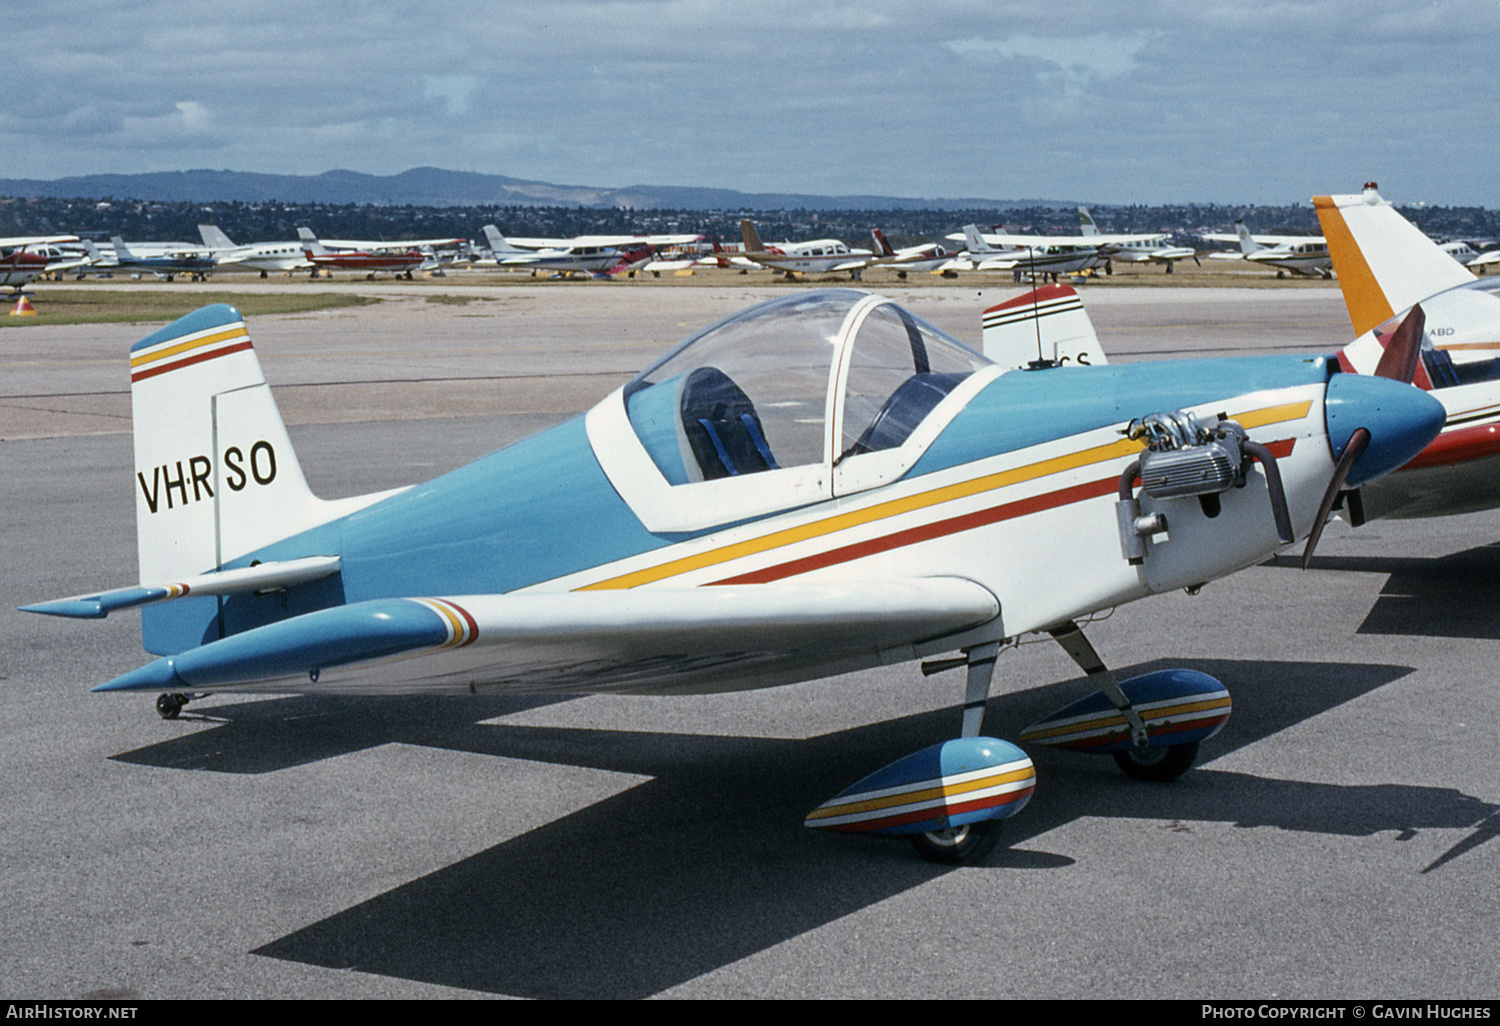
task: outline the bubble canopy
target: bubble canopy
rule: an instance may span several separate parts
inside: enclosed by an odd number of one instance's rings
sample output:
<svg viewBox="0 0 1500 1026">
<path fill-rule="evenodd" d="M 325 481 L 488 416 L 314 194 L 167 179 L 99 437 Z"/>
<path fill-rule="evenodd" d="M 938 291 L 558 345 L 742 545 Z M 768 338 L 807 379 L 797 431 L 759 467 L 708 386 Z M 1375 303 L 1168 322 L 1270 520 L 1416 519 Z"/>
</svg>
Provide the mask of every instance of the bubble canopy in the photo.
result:
<svg viewBox="0 0 1500 1026">
<path fill-rule="evenodd" d="M 853 289 L 801 291 L 748 308 L 695 334 L 637 376 L 604 406 L 617 410 L 591 415 L 590 439 L 609 478 L 638 512 L 666 502 L 680 511 L 665 517 L 642 516 L 646 522 L 704 526 L 801 504 L 884 483 L 904 473 L 937 430 L 963 405 L 957 392 L 971 394 L 976 373 L 988 380 L 999 370 L 978 353 L 888 299 Z M 650 461 L 621 461 L 621 452 L 636 446 Z M 629 432 L 631 442 L 605 438 L 606 418 L 610 432 Z M 682 513 L 690 499 L 695 512 Z M 653 501 L 637 502 L 649 491 Z"/>
</svg>

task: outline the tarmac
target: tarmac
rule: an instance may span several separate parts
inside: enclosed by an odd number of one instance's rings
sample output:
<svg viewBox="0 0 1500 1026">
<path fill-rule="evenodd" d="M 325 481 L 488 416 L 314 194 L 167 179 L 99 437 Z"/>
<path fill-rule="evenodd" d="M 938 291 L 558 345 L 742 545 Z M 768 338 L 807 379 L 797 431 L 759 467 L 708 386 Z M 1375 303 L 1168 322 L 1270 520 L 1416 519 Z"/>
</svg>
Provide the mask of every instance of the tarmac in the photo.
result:
<svg viewBox="0 0 1500 1026">
<path fill-rule="evenodd" d="M 1495 942 L 1500 871 L 1499 690 L 1500 512 L 1328 527 L 1311 571 L 1286 556 L 1203 588 L 1125 606 L 1086 629 L 1103 657 L 1122 675 L 1182 664 L 1219 676 L 1234 696 L 1235 713 L 1189 774 L 1170 786 L 1131 782 L 1106 760 L 1036 749 L 1038 791 L 982 865 L 953 870 L 924 863 L 902 842 L 814 834 L 800 826 L 806 811 L 867 772 L 957 730 L 962 682 L 908 665 L 764 691 L 690 698 L 464 699 L 205 698 L 164 722 L 147 696 L 90 695 L 88 687 L 145 663 L 134 613 L 81 623 L 0 611 L 0 994 L 9 999 L 574 997 L 1152 998 L 1280 1001 L 1492 999 L 1500 995 Z M 424 480 L 587 408 L 693 330 L 791 286 L 705 283 L 684 289 L 629 283 L 504 285 L 374 283 L 381 305 L 251 320 L 250 329 L 313 489 L 329 499 Z M 127 347 L 155 326 L 91 325 L 0 332 L 4 596 L 0 608 L 135 582 Z M 1332 352 L 1351 335 L 1337 289 L 1080 288 L 1112 361 L 1255 352 Z M 1073 663 L 1049 640 L 1002 652 L 985 731 L 1004 738 L 1087 691 Z M 933 287 L 868 284 L 975 346 L 981 310 L 1020 291 L 1011 285 Z"/>
</svg>

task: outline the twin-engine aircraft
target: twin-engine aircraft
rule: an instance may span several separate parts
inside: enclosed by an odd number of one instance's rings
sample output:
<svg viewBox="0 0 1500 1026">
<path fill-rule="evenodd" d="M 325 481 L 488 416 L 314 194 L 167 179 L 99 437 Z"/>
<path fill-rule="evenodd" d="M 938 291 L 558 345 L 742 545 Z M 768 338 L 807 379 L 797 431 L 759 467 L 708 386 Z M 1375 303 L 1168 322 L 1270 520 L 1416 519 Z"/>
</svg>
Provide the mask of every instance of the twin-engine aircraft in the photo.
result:
<svg viewBox="0 0 1500 1026">
<path fill-rule="evenodd" d="M 734 255 L 734 259 L 769 268 L 790 278 L 799 273 L 819 274 L 848 272 L 852 278 L 858 278 L 863 270 L 874 262 L 877 256 L 869 250 L 852 248 L 840 240 L 828 238 L 799 242 L 783 242 L 769 247 L 762 242 L 752 221 L 741 219 L 743 250 Z"/>
<path fill-rule="evenodd" d="M 810 828 L 908 838 L 926 858 L 959 864 L 981 858 L 1033 793 L 1035 770 L 1019 746 L 983 734 L 982 721 L 999 646 L 1028 632 L 1050 632 L 1101 689 L 1022 732 L 1021 740 L 1110 755 L 1140 779 L 1173 780 L 1228 718 L 1231 700 L 1218 680 L 1187 669 L 1116 681 L 1075 624 L 1080 617 L 1158 593 L 1197 585 L 1258 562 L 1316 529 L 1336 495 L 1407 462 L 1440 430 L 1442 405 L 1401 380 L 1340 372 L 1337 360 L 1280 356 L 1061 368 L 1045 359 L 1018 370 L 996 364 L 886 298 L 851 289 L 800 291 L 744 310 L 695 334 L 585 414 L 420 486 L 327 502 L 310 494 L 240 315 L 229 306 L 208 306 L 142 339 L 131 348 L 139 584 L 26 607 L 35 612 L 89 619 L 140 606 L 145 647 L 159 658 L 94 690 L 159 693 L 158 711 L 174 718 L 191 696 L 218 692 L 680 694 L 761 688 L 918 659 L 927 671 L 962 670 L 955 737 L 898 760 L 808 813 Z M 1408 328 L 1393 349 L 1420 341 Z"/>
<path fill-rule="evenodd" d="M 1332 277 L 1332 262 L 1325 238 L 1310 236 L 1252 236 L 1242 219 L 1235 222 L 1236 235 L 1207 234 L 1202 237 L 1212 241 L 1238 241 L 1240 253 L 1221 252 L 1208 254 L 1212 260 L 1241 260 L 1276 268 L 1278 278 L 1284 278 L 1287 272 L 1304 277 L 1318 276 L 1327 279 Z"/>
</svg>

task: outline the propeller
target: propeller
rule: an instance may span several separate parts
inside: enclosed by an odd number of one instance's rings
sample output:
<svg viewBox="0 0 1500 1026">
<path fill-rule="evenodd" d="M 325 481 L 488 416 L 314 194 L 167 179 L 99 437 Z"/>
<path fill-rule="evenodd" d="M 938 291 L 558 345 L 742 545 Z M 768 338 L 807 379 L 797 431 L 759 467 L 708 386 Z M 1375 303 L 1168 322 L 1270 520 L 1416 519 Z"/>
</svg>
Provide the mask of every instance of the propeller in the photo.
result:
<svg viewBox="0 0 1500 1026">
<path fill-rule="evenodd" d="M 1374 372 L 1374 376 L 1383 377 L 1410 385 L 1414 379 L 1425 328 L 1425 312 L 1417 304 L 1392 334 Z M 1320 504 L 1302 558 L 1302 568 L 1307 570 L 1328 518 L 1353 467 L 1369 446 L 1373 434 L 1365 427 L 1359 427 L 1352 432 L 1336 464 L 1334 472 Z"/>
</svg>

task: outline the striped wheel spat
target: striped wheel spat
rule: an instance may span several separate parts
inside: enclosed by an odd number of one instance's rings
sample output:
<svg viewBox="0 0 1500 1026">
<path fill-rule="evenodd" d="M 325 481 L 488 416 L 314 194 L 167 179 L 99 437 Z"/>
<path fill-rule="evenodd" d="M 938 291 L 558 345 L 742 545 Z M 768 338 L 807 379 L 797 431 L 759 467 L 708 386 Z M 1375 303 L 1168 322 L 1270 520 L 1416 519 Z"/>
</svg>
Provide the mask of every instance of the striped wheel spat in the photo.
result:
<svg viewBox="0 0 1500 1026">
<path fill-rule="evenodd" d="M 1227 722 L 1233 707 L 1228 691 L 1212 677 L 1193 671 L 1178 670 L 1146 675 L 1120 684 L 1144 724 L 1154 747 L 1202 741 L 1214 735 Z M 1104 753 L 1127 750 L 1132 745 L 1129 722 L 1101 691 L 1069 706 L 1021 731 L 1018 740 L 1085 752 Z"/>
<path fill-rule="evenodd" d="M 971 738 L 943 743 L 908 757 L 871 775 L 817 808 L 806 817 L 805 826 L 818 829 L 891 836 L 928 832 L 990 819 L 1007 818 L 1022 809 L 1035 789 L 1035 773 L 1031 760 L 1015 746 L 989 738 Z M 956 761 L 972 765 L 956 772 L 932 772 Z M 973 766 L 975 751 L 983 752 L 982 765 Z M 954 751 L 969 758 L 953 759 Z"/>
</svg>

